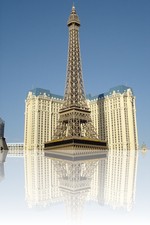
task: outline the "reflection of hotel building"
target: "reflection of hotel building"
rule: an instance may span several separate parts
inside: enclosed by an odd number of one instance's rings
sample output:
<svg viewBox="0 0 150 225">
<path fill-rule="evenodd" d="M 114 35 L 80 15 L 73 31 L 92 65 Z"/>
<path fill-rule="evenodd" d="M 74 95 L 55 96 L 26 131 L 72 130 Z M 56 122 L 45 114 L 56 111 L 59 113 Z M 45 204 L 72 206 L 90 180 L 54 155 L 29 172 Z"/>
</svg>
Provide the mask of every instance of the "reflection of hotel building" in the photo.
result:
<svg viewBox="0 0 150 225">
<path fill-rule="evenodd" d="M 7 144 L 9 151 L 8 152 L 8 156 L 15 157 L 22 157 L 23 156 L 24 144 L 22 143 L 7 143 Z"/>
<path fill-rule="evenodd" d="M 102 158 L 98 160 L 95 166 L 95 168 L 92 174 L 91 179 L 91 185 L 88 197 L 87 198 L 88 201 L 95 201 L 99 203 L 97 204 L 104 205 L 105 203 L 104 197 L 105 191 L 106 179 L 107 165 L 107 156 L 106 158 Z"/>
<path fill-rule="evenodd" d="M 109 90 L 109 92 L 102 94 L 98 95 L 94 97 L 89 96 L 87 101 L 91 110 L 91 115 L 93 123 L 101 140 L 107 140 L 108 142 L 109 149 L 137 149 L 138 147 L 137 127 L 136 122 L 136 114 L 135 97 L 131 88 L 124 86 L 119 86 Z M 29 92 L 26 100 L 25 109 L 25 123 L 24 138 L 25 150 L 32 149 L 43 149 L 43 143 L 51 139 L 57 124 L 59 114 L 58 112 L 61 107 L 63 101 L 63 97 L 61 96 L 51 94 L 50 91 L 42 89 L 37 88 Z"/>
<path fill-rule="evenodd" d="M 110 150 L 108 154 L 108 159 L 107 172 L 105 190 L 105 204 L 110 206 L 115 209 L 116 208 L 123 208 L 129 211 L 132 207 L 135 199 L 136 181 L 137 168 L 138 158 L 138 151 L 136 150 L 128 151 L 130 150 Z"/>
<path fill-rule="evenodd" d="M 88 196 L 87 201 L 96 201 L 100 205 L 107 205 L 113 208 L 113 209 L 120 208 L 130 211 L 132 208 L 135 200 L 136 184 L 137 169 L 138 159 L 138 151 L 136 150 L 109 150 L 108 154 L 108 158 L 99 160 L 96 166 L 95 171 L 93 174 L 91 182 L 91 188 Z"/>
<path fill-rule="evenodd" d="M 101 157 L 103 158 L 93 159 L 72 161 L 60 159 L 53 159 L 48 157 L 44 157 L 43 151 L 37 150 L 32 150 L 28 151 L 25 151 L 24 156 L 25 186 L 25 194 L 27 203 L 30 208 L 37 207 L 46 207 L 52 204 L 60 203 L 64 203 L 65 209 L 66 207 L 66 212 L 70 214 L 73 219 L 77 218 L 80 214 L 86 201 L 97 201 L 103 203 L 104 201 L 104 193 L 105 185 L 104 181 L 106 176 L 106 172 L 107 158 L 105 155 Z M 84 158 L 84 155 L 80 156 Z"/>
<path fill-rule="evenodd" d="M 51 159 L 48 159 L 43 156 L 43 151 L 39 151 L 33 150 L 35 151 L 25 151 L 24 156 L 24 161 L 25 181 L 25 190 L 26 200 L 30 208 L 35 207 L 45 207 L 51 204 L 51 203 L 55 203 L 61 201 L 61 195 L 58 186 L 58 179 Z"/>
<path fill-rule="evenodd" d="M 25 151 L 24 159 L 25 173 L 25 188 L 26 200 L 29 207 L 45 207 L 54 203 L 65 203 L 67 211 L 71 213 L 74 217 L 76 212 L 80 214 L 86 202 L 96 202 L 100 205 L 107 205 L 113 208 L 122 208 L 126 210 L 131 210 L 135 198 L 136 180 L 138 151 L 120 150 L 117 151 L 113 150 L 109 151 L 108 155 L 109 156 L 93 160 L 86 160 L 74 161 L 54 159 L 44 157 L 43 151 L 38 151 L 33 150 L 29 151 Z"/>
</svg>

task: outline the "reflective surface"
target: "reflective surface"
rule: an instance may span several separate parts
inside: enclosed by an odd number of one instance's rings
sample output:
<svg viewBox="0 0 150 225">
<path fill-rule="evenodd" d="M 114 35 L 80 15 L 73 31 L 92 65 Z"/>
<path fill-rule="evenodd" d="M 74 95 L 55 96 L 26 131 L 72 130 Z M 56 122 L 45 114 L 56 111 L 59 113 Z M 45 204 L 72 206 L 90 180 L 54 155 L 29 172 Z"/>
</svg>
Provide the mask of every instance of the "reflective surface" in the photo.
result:
<svg viewBox="0 0 150 225">
<path fill-rule="evenodd" d="M 50 152 L 44 155 L 43 151 L 25 151 L 24 157 L 7 157 L 5 163 L 1 153 L 0 172 L 0 212 L 2 224 L 92 224 L 149 224 L 150 220 L 149 212 L 150 200 L 150 154 L 148 150 L 144 155 L 139 151 L 105 151 L 90 153 L 80 151 L 76 156 L 64 151 L 60 153 L 54 154 Z"/>
</svg>

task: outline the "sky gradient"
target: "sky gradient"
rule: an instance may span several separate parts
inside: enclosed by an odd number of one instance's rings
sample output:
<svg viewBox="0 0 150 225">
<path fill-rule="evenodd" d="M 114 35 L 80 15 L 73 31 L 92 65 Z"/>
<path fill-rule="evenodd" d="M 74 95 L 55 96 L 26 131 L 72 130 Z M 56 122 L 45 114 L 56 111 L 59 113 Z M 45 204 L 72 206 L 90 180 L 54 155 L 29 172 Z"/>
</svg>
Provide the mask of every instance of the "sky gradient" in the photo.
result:
<svg viewBox="0 0 150 225">
<path fill-rule="evenodd" d="M 37 87 L 48 89 L 55 94 L 63 95 L 65 84 L 67 59 L 68 41 L 68 34 L 67 21 L 71 11 L 73 1 L 69 0 L 7 0 L 0 0 L 0 28 L 1 32 L 0 39 L 0 115 L 5 121 L 5 136 L 8 142 L 23 142 L 24 128 L 24 115 L 25 101 L 28 91 Z M 80 42 L 82 61 L 82 68 L 86 94 L 96 95 L 107 91 L 111 88 L 122 84 L 132 87 L 136 97 L 137 123 L 139 140 L 139 144 L 146 143 L 150 148 L 150 121 L 149 117 L 150 113 L 150 103 L 149 99 L 150 93 L 150 12 L 150 0 L 96 0 L 90 1 L 80 0 L 75 0 L 74 3 L 81 22 L 80 33 Z"/>
</svg>

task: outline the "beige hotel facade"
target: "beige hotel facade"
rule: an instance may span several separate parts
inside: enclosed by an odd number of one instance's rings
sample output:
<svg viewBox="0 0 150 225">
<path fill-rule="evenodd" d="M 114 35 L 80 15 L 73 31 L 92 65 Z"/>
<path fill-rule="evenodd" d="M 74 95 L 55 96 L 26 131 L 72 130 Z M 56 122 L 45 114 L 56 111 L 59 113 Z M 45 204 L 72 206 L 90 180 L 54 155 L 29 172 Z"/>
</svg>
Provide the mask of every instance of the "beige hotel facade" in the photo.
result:
<svg viewBox="0 0 150 225">
<path fill-rule="evenodd" d="M 98 135 L 100 140 L 107 140 L 109 149 L 115 150 L 123 150 L 138 149 L 138 140 L 136 118 L 136 110 L 135 97 L 132 88 L 122 85 L 110 89 L 108 92 L 92 97 L 87 95 L 87 100 L 89 107 L 91 111 L 91 116 L 93 123 Z M 52 139 L 54 132 L 56 128 L 59 115 L 59 109 L 61 108 L 63 101 L 63 96 L 53 94 L 48 90 L 43 89 L 39 88 L 35 88 L 29 92 L 25 101 L 25 115 L 24 138 L 24 150 L 32 150 L 34 149 L 39 150 L 43 149 L 43 144 L 48 141 Z"/>
</svg>

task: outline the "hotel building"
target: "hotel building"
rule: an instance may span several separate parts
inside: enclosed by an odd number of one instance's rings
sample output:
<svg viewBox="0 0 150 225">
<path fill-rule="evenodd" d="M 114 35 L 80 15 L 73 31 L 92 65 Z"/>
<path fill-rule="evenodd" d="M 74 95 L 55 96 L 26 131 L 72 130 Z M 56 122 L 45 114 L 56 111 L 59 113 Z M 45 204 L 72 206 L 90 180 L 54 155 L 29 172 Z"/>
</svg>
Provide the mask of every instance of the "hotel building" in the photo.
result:
<svg viewBox="0 0 150 225">
<path fill-rule="evenodd" d="M 38 150 L 43 149 L 43 145 L 45 141 L 51 140 L 51 136 L 52 137 L 57 124 L 59 112 L 60 107 L 61 108 L 63 97 L 58 95 L 51 94 L 49 90 L 41 89 L 42 88 L 37 88 L 30 91 L 29 92 L 27 98 L 25 102 L 25 117 L 24 138 L 24 149 L 27 150 L 40 149 Z"/>
<path fill-rule="evenodd" d="M 87 95 L 87 100 L 91 113 L 93 124 L 99 136 L 100 140 L 107 140 L 109 149 L 123 150 L 126 149 L 138 149 L 138 141 L 136 119 L 136 111 L 135 98 L 132 88 L 121 85 L 110 89 L 108 92 L 92 97 Z M 52 137 L 56 128 L 59 115 L 59 109 L 61 108 L 63 101 L 63 96 L 51 94 L 49 90 L 39 89 L 41 88 L 37 88 L 30 91 L 25 102 L 25 118 L 24 141 L 24 150 L 39 149 L 43 149 L 44 142 L 51 140 Z"/>
<path fill-rule="evenodd" d="M 119 150 L 130 149 L 138 149 L 138 140 L 137 131 L 136 116 L 136 112 L 135 97 L 131 88 L 122 85 L 110 89 L 108 92 L 98 95 L 94 97 L 89 97 L 89 100 L 88 100 L 91 111 L 92 120 L 95 127 L 99 136 L 100 140 L 107 140 L 109 149 Z"/>
</svg>

